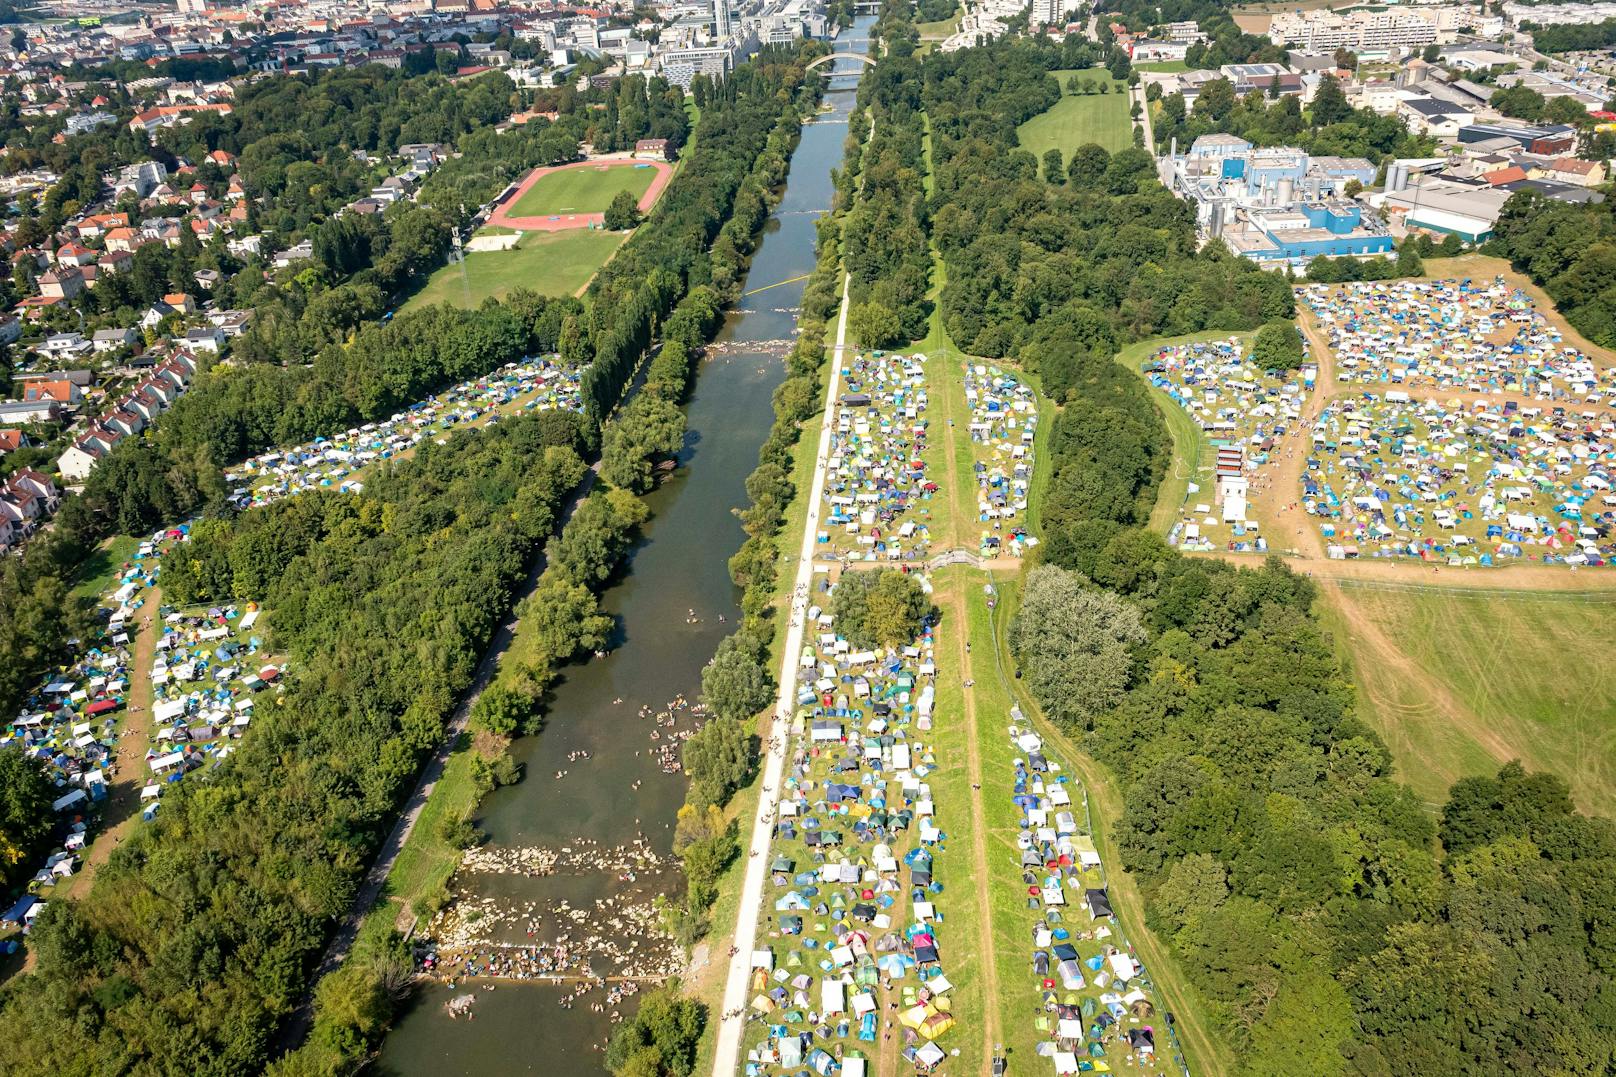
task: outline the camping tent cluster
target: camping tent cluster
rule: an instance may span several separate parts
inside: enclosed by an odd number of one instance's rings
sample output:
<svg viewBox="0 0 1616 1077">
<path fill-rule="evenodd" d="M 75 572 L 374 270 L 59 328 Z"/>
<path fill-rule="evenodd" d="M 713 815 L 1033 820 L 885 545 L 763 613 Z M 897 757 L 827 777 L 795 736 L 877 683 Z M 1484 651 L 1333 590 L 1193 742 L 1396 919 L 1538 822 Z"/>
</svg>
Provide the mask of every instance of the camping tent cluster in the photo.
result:
<svg viewBox="0 0 1616 1077">
<path fill-rule="evenodd" d="M 155 814 L 163 786 L 180 781 L 185 774 L 227 757 L 232 750 L 228 741 L 242 737 L 250 723 L 257 697 L 269 690 L 278 690 L 284 668 L 253 660 L 262 649 L 260 613 L 255 603 L 243 606 L 217 607 L 189 612 L 163 609 L 162 633 L 157 640 L 150 675 L 154 688 L 152 739 L 145 756 L 152 775 L 142 791 L 143 814 L 148 818 Z"/>
<path fill-rule="evenodd" d="M 1035 391 L 1010 373 L 985 363 L 967 363 L 964 370 L 965 397 L 970 410 L 969 434 L 973 450 L 973 471 L 977 482 L 978 520 L 983 526 L 979 547 L 984 557 L 1005 553 L 1019 557 L 1039 540 L 1028 533 L 1025 517 L 1033 468 L 1034 445 L 1039 405 Z"/>
<path fill-rule="evenodd" d="M 0 748 L 15 746 L 45 763 L 60 793 L 52 805 L 60 818 L 64 844 L 50 855 L 35 876 L 29 889 L 37 890 L 71 874 L 88 836 L 96 805 L 104 800 L 115 771 L 119 728 L 128 699 L 133 659 L 129 624 L 145 604 L 158 573 L 160 557 L 170 532 L 161 532 L 139 546 L 99 605 L 99 620 L 71 664 L 57 669 L 29 696 L 17 717 L 0 734 Z M 22 923 L 25 912 L 37 913 L 39 905 L 21 903 L 10 923 Z"/>
<path fill-rule="evenodd" d="M 1168 1069 L 1158 1058 L 1156 1009 L 1148 979 L 1115 924 L 1101 860 L 1087 828 L 1086 812 L 1073 799 L 1074 786 L 1017 707 L 1012 709 L 1008 733 L 1015 754 L 1004 786 L 1020 818 L 1016 845 L 1030 938 L 1029 973 L 1036 979 L 1041 1005 L 1036 1018 L 1038 1056 L 1050 1059 L 1055 1074 L 1124 1072 L 1161 1073 Z"/>
<path fill-rule="evenodd" d="M 1298 289 L 1299 297 L 1325 328 L 1336 356 L 1337 380 L 1354 383 L 1423 386 L 1473 392 L 1515 392 L 1544 399 L 1616 403 L 1616 379 L 1609 368 L 1601 369 L 1577 349 L 1563 345 L 1561 333 L 1535 308 L 1528 293 L 1508 286 L 1501 277 L 1491 282 L 1465 280 L 1357 282 L 1337 285 L 1315 284 Z"/>
<path fill-rule="evenodd" d="M 1302 491 L 1304 509 L 1318 518 L 1331 557 L 1400 556 L 1484 565 L 1527 556 L 1580 565 L 1605 564 L 1616 552 L 1609 538 L 1616 511 L 1612 474 L 1616 453 L 1616 423 L 1596 412 L 1580 417 L 1497 401 L 1451 402 L 1396 400 L 1389 394 L 1331 403 L 1314 424 Z"/>
<path fill-rule="evenodd" d="M 816 1073 L 860 1077 L 868 1073 L 865 1053 L 886 1036 L 899 1036 L 904 1058 L 922 1072 L 935 1071 L 948 1056 L 939 1043 L 954 1026 L 939 903 L 947 842 L 927 778 L 937 766 L 931 740 L 935 673 L 932 626 L 923 626 L 913 645 L 894 651 L 859 650 L 836 634 L 832 617 L 817 604 L 808 610 L 812 633 L 799 661 L 792 752 L 779 799 L 771 855 L 772 893 L 767 899 L 766 947 L 752 953 L 747 1075 Z"/>
<path fill-rule="evenodd" d="M 817 534 L 817 544 L 826 554 L 858 560 L 923 560 L 927 555 L 931 497 L 939 489 L 928 477 L 923 455 L 927 445 L 927 395 L 923 354 L 907 356 L 875 352 L 855 356 L 842 371 L 846 389 L 838 399 L 830 446 L 822 529 Z"/>
<path fill-rule="evenodd" d="M 368 465 L 406 451 L 427 438 L 442 438 L 454 429 L 472 425 L 486 417 L 486 426 L 499 418 L 488 413 L 521 400 L 521 411 L 582 410 L 581 368 L 563 366 L 556 357 L 512 363 L 490 375 L 459 384 L 381 422 L 364 424 L 329 438 L 321 437 L 299 447 L 260 454 L 225 473 L 232 489 L 231 500 L 239 507 L 266 504 L 307 489 L 336 487 L 345 491 L 362 489 L 362 480 L 354 474 Z"/>
<path fill-rule="evenodd" d="M 1197 423 L 1217 453 L 1218 485 L 1209 499 L 1193 481 L 1188 489 L 1191 496 L 1173 530 L 1170 541 L 1188 551 L 1227 548 L 1238 550 L 1266 549 L 1266 543 L 1256 535 L 1256 522 L 1248 518 L 1247 485 L 1251 474 L 1269 462 L 1279 440 L 1300 421 L 1306 396 L 1312 391 L 1316 372 L 1311 364 L 1295 372 L 1267 372 L 1255 365 L 1247 342 L 1235 336 L 1225 340 L 1181 344 L 1160 349 L 1143 366 L 1150 384 L 1168 395 Z"/>
</svg>

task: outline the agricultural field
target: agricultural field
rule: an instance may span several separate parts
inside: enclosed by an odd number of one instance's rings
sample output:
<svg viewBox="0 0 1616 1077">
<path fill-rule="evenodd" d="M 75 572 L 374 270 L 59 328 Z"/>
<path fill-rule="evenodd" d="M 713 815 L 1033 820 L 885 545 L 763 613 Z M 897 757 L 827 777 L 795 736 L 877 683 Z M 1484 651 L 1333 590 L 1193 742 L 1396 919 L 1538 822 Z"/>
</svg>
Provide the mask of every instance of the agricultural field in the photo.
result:
<svg viewBox="0 0 1616 1077">
<path fill-rule="evenodd" d="M 652 167 L 635 167 L 629 164 L 615 164 L 607 167 L 593 168 L 583 167 L 560 169 L 542 176 L 520 195 L 508 209 L 509 215 L 519 217 L 540 216 L 562 213 L 603 213 L 619 192 L 628 191 L 638 201 L 649 189 L 658 172 Z"/>
<path fill-rule="evenodd" d="M 625 240 L 625 234 L 580 228 L 550 233 L 525 232 L 514 250 L 466 253 L 463 264 L 449 264 L 435 271 L 423 288 L 408 300 L 402 310 L 443 303 L 469 309 L 477 307 L 487 297 L 502 299 L 515 287 L 526 287 L 544 295 L 561 296 L 578 294 Z"/>
<path fill-rule="evenodd" d="M 1113 153 L 1133 145 L 1126 83 L 1111 79 L 1104 69 L 1079 70 L 1057 70 L 1050 73 L 1062 89 L 1062 98 L 1049 110 L 1024 122 L 1018 129 L 1018 138 L 1021 146 L 1039 158 L 1049 149 L 1059 149 L 1067 160 L 1077 147 L 1093 142 Z M 1074 76 L 1080 81 L 1107 88 L 1105 93 L 1075 94 L 1067 92 L 1067 81 Z"/>
<path fill-rule="evenodd" d="M 1319 608 L 1357 682 L 1359 712 L 1392 748 L 1399 774 L 1429 805 L 1441 804 L 1455 779 L 1495 773 L 1501 762 L 1519 758 L 1529 770 L 1553 772 L 1568 781 L 1579 809 L 1609 816 L 1616 808 L 1616 673 L 1608 659 L 1608 641 L 1616 624 L 1616 600 L 1610 594 L 1478 591 L 1340 584 L 1325 584 Z"/>
</svg>

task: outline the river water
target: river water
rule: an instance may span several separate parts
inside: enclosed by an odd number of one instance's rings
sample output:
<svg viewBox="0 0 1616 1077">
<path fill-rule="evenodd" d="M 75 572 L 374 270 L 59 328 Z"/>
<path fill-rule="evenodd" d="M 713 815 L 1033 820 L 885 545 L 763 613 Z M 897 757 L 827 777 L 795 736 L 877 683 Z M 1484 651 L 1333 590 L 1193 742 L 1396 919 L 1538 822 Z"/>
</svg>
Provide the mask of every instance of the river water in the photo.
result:
<svg viewBox="0 0 1616 1077">
<path fill-rule="evenodd" d="M 529 945 L 569 938 L 594 972 L 609 975 L 620 967 L 612 955 L 647 942 L 625 914 L 646 907 L 654 894 L 682 890 L 682 878 L 672 869 L 628 871 L 594 868 L 595 854 L 638 842 L 662 858 L 671 854 L 672 820 L 685 794 L 684 776 L 665 773 L 655 751 L 669 744 L 669 730 L 639 712 L 699 696 L 701 669 L 738 620 L 739 592 L 728 579 L 727 560 L 745 538 L 732 510 L 745 504 L 744 484 L 772 422 L 771 393 L 784 377 L 783 343 L 792 339 L 803 280 L 745 295 L 730 314 L 696 381 L 688 409 L 688 434 L 676 474 L 647 498 L 654 515 L 621 580 L 603 596 L 602 608 L 618 620 L 610 655 L 568 668 L 554 695 L 545 732 L 513 746 L 526 780 L 489 796 L 477 823 L 488 835 L 487 856 L 507 863 L 534 850 L 573 850 L 547 875 L 507 870 L 461 874 L 455 894 L 463 907 L 522 911 L 518 917 L 492 916 L 477 927 L 480 936 L 498 944 Z M 631 1013 L 633 999 L 595 1013 L 605 994 L 597 989 L 565 1007 L 572 986 L 501 980 L 434 986 L 422 992 L 384 1044 L 380 1070 L 403 1077 L 541 1072 L 572 1075 L 601 1073 L 612 1011 Z M 743 291 L 807 275 L 814 267 L 814 221 L 832 202 L 831 169 L 840 162 L 858 68 L 842 61 L 824 101 L 832 108 L 805 124 L 783 197 L 766 225 Z M 835 42 L 837 52 L 865 52 L 872 18 L 862 17 Z M 451 995 L 476 991 L 472 1018 L 451 1019 L 444 1005 Z M 591 910 L 587 928 L 573 921 L 567 910 Z M 605 933 L 606 945 L 581 946 L 578 939 Z"/>
</svg>

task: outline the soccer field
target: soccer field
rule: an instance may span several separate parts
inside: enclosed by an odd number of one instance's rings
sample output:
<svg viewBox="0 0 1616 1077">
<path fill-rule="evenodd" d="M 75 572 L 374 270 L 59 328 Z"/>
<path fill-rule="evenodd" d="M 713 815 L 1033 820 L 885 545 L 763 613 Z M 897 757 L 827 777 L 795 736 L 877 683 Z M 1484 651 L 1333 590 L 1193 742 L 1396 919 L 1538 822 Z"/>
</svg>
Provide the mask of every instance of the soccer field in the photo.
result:
<svg viewBox="0 0 1616 1077">
<path fill-rule="evenodd" d="M 1073 150 L 1088 143 L 1095 143 L 1114 153 L 1133 145 L 1126 84 L 1112 79 L 1103 68 L 1082 71 L 1058 70 L 1050 73 L 1061 87 L 1063 96 L 1051 109 L 1026 121 L 1017 129 L 1020 146 L 1040 158 L 1051 148 L 1060 149 L 1064 159 L 1069 159 Z M 1065 92 L 1068 79 L 1075 75 L 1079 80 L 1109 87 L 1106 94 L 1072 94 Z"/>
<path fill-rule="evenodd" d="M 490 296 L 502 300 L 514 287 L 526 287 L 548 296 L 569 296 L 581 289 L 622 243 L 626 234 L 586 229 L 576 229 L 550 233 L 525 233 L 516 250 L 467 253 L 463 265 L 450 264 L 437 270 L 419 292 L 408 300 L 403 310 L 444 302 L 471 309 Z"/>
<path fill-rule="evenodd" d="M 510 206 L 508 213 L 514 217 L 535 217 L 564 213 L 603 213 L 617 194 L 626 190 L 638 201 L 646 193 L 657 174 L 656 168 L 616 164 L 605 167 L 585 167 L 564 169 L 542 176 Z"/>
</svg>

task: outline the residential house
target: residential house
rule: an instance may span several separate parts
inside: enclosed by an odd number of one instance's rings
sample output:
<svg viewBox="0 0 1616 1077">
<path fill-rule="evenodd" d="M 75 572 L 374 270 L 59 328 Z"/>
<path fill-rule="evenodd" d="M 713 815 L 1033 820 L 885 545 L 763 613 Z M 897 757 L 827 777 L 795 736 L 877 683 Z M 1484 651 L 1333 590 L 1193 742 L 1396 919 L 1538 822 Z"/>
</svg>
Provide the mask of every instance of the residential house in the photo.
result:
<svg viewBox="0 0 1616 1077">
<path fill-rule="evenodd" d="M 187 347 L 217 353 L 223 345 L 225 337 L 221 329 L 216 326 L 210 326 L 189 329 L 185 334 L 185 343 Z"/>
<path fill-rule="evenodd" d="M 83 399 L 79 386 L 65 379 L 25 382 L 23 400 L 28 403 L 51 402 L 63 407 L 75 407 L 81 403 Z"/>
<path fill-rule="evenodd" d="M 134 328 L 122 328 L 120 329 L 105 329 L 95 331 L 92 338 L 92 346 L 96 352 L 104 352 L 113 351 L 123 347 L 132 346 L 140 339 Z"/>
<path fill-rule="evenodd" d="M 17 426 L 45 422 L 55 422 L 61 417 L 61 404 L 53 399 L 46 398 L 32 401 L 10 401 L 0 402 L 0 426 Z"/>
<path fill-rule="evenodd" d="M 42 296 L 57 299 L 72 299 L 84 290 L 84 278 L 82 273 L 76 266 L 68 266 L 45 272 L 39 277 L 37 282 Z"/>
<path fill-rule="evenodd" d="M 180 313 L 190 315 L 197 310 L 196 301 L 187 293 L 170 293 L 163 296 L 161 302 Z"/>
</svg>

